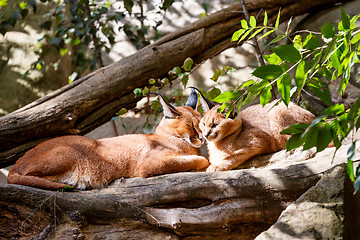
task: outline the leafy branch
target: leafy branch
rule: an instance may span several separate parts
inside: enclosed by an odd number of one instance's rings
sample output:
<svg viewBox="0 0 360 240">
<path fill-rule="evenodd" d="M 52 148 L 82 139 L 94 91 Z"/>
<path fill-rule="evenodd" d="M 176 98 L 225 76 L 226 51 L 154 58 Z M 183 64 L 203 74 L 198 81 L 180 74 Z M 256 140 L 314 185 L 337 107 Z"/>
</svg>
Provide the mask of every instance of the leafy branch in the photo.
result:
<svg viewBox="0 0 360 240">
<path fill-rule="evenodd" d="M 311 124 L 296 124 L 285 129 L 282 133 L 292 135 L 286 145 L 287 151 L 302 146 L 304 150 L 309 148 L 316 147 L 318 152 L 323 151 L 331 142 L 338 150 L 342 142 L 350 133 L 360 128 L 360 98 L 347 110 L 343 104 L 333 104 L 328 84 L 334 80 L 340 78 L 340 84 L 337 91 L 340 96 L 344 94 L 349 82 L 351 70 L 355 63 L 360 63 L 360 35 L 359 28 L 354 24 L 360 16 L 360 13 L 350 18 L 341 6 L 341 19 L 336 30 L 332 23 L 326 22 L 320 29 L 320 33 L 307 31 L 304 39 L 297 33 L 290 33 L 291 19 L 289 20 L 285 31 L 279 30 L 280 15 L 281 11 L 279 10 L 274 26 L 270 26 L 266 11 L 264 15 L 262 25 L 258 25 L 254 16 L 250 16 L 249 21 L 241 20 L 241 28 L 233 34 L 232 41 L 242 42 L 253 39 L 259 35 L 258 42 L 271 34 L 279 33 L 267 46 L 273 53 L 263 56 L 268 64 L 257 68 L 251 73 L 256 79 L 250 79 L 234 90 L 225 92 L 217 96 L 213 101 L 223 103 L 223 108 L 227 107 L 232 104 L 239 110 L 245 104 L 250 102 L 259 96 L 260 102 L 263 106 L 271 100 L 272 96 L 271 90 L 275 82 L 281 97 L 280 101 L 288 105 L 291 100 L 300 101 L 304 87 L 308 88 L 316 98 L 321 100 L 327 107 L 322 114 L 315 119 Z M 355 150 L 355 141 L 349 149 L 348 160 L 348 174 L 355 184 L 355 191 L 359 191 L 360 183 L 360 166 L 354 172 L 353 165 L 353 157 Z M 287 38 L 291 44 L 279 44 L 280 40 Z M 324 39 L 324 43 L 320 45 L 320 38 Z M 295 74 L 289 74 L 295 69 Z"/>
</svg>

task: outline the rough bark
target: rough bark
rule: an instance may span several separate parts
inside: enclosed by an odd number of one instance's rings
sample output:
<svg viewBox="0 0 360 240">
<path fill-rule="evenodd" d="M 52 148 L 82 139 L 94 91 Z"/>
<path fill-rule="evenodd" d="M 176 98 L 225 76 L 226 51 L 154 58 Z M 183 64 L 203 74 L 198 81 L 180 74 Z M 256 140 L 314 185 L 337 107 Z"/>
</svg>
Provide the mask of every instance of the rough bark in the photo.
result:
<svg viewBox="0 0 360 240">
<path fill-rule="evenodd" d="M 228 8 L 201 19 L 163 38 L 138 52 L 115 63 L 100 69 L 12 113 L 0 118 L 0 168 L 13 164 L 24 152 L 43 141 L 56 136 L 71 134 L 84 134 L 110 120 L 119 109 L 133 107 L 137 101 L 132 92 L 134 88 L 147 86 L 149 78 L 156 78 L 166 75 L 169 70 L 182 64 L 187 57 L 191 57 L 199 63 L 234 45 L 229 42 L 234 31 L 238 29 L 240 20 L 244 18 L 242 11 L 241 4 L 234 4 Z M 250 14 L 255 15 L 262 9 L 266 9 L 269 16 L 275 17 L 279 7 L 282 7 L 281 22 L 292 16 L 296 16 L 317 8 L 330 6 L 339 1 L 329 0 L 310 1 L 306 0 L 297 1 L 293 0 L 280 1 L 274 0 L 256 0 L 246 5 Z"/>
<path fill-rule="evenodd" d="M 335 148 L 329 148 L 315 155 L 315 149 L 304 151 L 287 152 L 284 150 L 274 154 L 255 157 L 251 162 L 258 169 L 244 169 L 212 173 L 190 172 L 164 175 L 145 179 L 137 178 L 119 179 L 104 189 L 75 192 L 62 192 L 48 191 L 24 186 L 10 185 L 0 185 L 0 239 L 34 238 L 39 239 L 184 239 L 213 239 L 217 237 L 223 239 L 253 239 L 261 232 L 269 228 L 287 206 L 316 183 L 328 170 L 347 162 L 346 155 L 349 145 L 343 145 L 334 156 Z M 360 154 L 356 153 L 353 159 L 359 159 Z"/>
<path fill-rule="evenodd" d="M 212 239 L 221 235 L 221 239 L 252 239 L 275 222 L 282 211 L 321 178 L 326 171 L 346 161 L 347 146 L 343 146 L 336 154 L 332 163 L 330 159 L 334 154 L 334 148 L 329 148 L 314 157 L 314 151 L 288 153 L 284 151 L 268 156 L 262 156 L 253 160 L 259 165 L 267 164 L 269 166 L 258 169 L 244 169 L 212 173 L 192 172 L 172 174 L 143 179 L 137 178 L 120 179 L 103 189 L 78 192 L 61 192 L 47 191 L 24 186 L 10 185 L 0 185 L 0 237 L 7 239 L 15 238 L 58 239 L 75 239 L 83 237 L 87 239 L 152 239 Z"/>
<path fill-rule="evenodd" d="M 119 180 L 105 189 L 79 192 L 56 192 L 15 185 L 0 185 L 1 194 L 0 198 L 1 218 L 0 238 L 23 237 L 30 238 L 44 235 L 48 238 L 56 233 L 58 239 L 65 239 L 64 233 L 69 232 L 69 226 L 75 227 L 77 236 L 81 234 L 87 239 L 91 239 L 89 231 L 94 231 L 92 238 L 106 234 L 107 229 L 118 233 L 117 237 L 132 229 L 137 228 L 139 233 L 133 239 L 139 239 L 146 231 L 151 240 L 155 233 L 176 238 L 182 236 L 234 236 L 243 236 L 235 239 L 245 239 L 252 238 L 275 222 L 282 210 L 310 187 L 315 184 L 322 174 L 321 172 L 314 173 L 302 164 L 288 169 L 268 170 L 241 170 L 222 172 L 213 174 L 203 173 L 180 173 L 144 179 L 134 178 Z M 122 223 L 117 225 L 111 223 Z"/>
</svg>

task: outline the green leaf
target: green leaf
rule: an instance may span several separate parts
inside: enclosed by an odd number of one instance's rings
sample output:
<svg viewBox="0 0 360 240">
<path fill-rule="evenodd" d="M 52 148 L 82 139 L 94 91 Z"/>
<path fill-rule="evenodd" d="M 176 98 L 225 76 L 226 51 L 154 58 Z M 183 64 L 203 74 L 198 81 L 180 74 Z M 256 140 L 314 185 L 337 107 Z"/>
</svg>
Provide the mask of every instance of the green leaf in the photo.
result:
<svg viewBox="0 0 360 240">
<path fill-rule="evenodd" d="M 3 7 L 7 6 L 7 0 L 0 0 L 0 8 Z"/>
<path fill-rule="evenodd" d="M 287 73 L 286 74 L 281 77 L 281 78 L 277 80 L 277 85 L 279 93 L 280 92 L 282 99 L 287 107 L 290 101 L 291 80 L 291 76 Z"/>
<path fill-rule="evenodd" d="M 297 148 L 303 145 L 304 141 L 304 139 L 300 136 L 303 134 L 299 133 L 297 134 L 296 134 L 291 137 L 290 138 L 287 142 L 286 145 L 286 150 L 289 151 L 293 149 Z"/>
<path fill-rule="evenodd" d="M 154 78 L 150 78 L 148 81 L 150 85 L 151 84 L 152 85 L 156 83 L 156 80 Z"/>
<path fill-rule="evenodd" d="M 212 100 L 221 94 L 221 90 L 215 87 L 211 90 L 210 90 L 207 96 L 208 99 L 211 100 Z"/>
<path fill-rule="evenodd" d="M 220 70 L 217 69 L 215 70 L 213 75 L 210 79 L 216 82 L 217 82 L 217 81 L 220 76 Z"/>
<path fill-rule="evenodd" d="M 182 76 L 181 80 L 184 87 L 185 88 L 186 88 L 189 78 L 189 74 L 187 73 L 183 73 Z"/>
<path fill-rule="evenodd" d="M 164 78 L 160 80 L 161 84 L 163 84 L 165 86 L 166 85 L 170 82 L 168 78 Z"/>
<path fill-rule="evenodd" d="M 193 60 L 189 57 L 187 58 L 186 58 L 183 64 L 183 68 L 186 72 L 190 71 L 193 65 Z"/>
<path fill-rule="evenodd" d="M 343 104 L 334 104 L 336 105 L 332 105 L 325 109 L 324 114 L 327 115 L 335 115 L 335 116 L 340 114 L 344 112 L 345 110 L 345 108 Z"/>
<path fill-rule="evenodd" d="M 321 67 L 323 68 L 320 68 L 318 72 L 321 76 L 325 77 L 328 81 L 331 81 L 332 74 L 330 70 L 326 67 Z"/>
<path fill-rule="evenodd" d="M 251 35 L 250 36 L 248 39 L 251 39 L 263 30 L 265 27 L 262 27 L 257 30 Z"/>
<path fill-rule="evenodd" d="M 357 174 L 354 185 L 354 193 L 355 195 L 358 191 L 360 187 L 360 174 Z M 359 169 L 359 165 L 358 168 L 356 169 Z"/>
<path fill-rule="evenodd" d="M 349 82 L 349 79 L 348 79 L 344 77 L 341 80 L 341 81 L 338 88 L 338 93 L 341 97 L 344 94 Z"/>
<path fill-rule="evenodd" d="M 350 19 L 348 15 L 346 13 L 343 7 L 341 6 L 340 5 L 341 13 L 342 25 L 344 29 L 350 29 Z"/>
<path fill-rule="evenodd" d="M 305 79 L 306 81 L 308 71 L 306 61 L 305 62 L 304 60 L 300 62 L 296 70 L 295 76 L 295 80 L 298 93 L 299 92 L 300 92 L 302 88 L 303 88 L 305 84 Z"/>
<path fill-rule="evenodd" d="M 264 88 L 261 93 L 259 99 L 260 99 L 260 103 L 263 107 L 264 106 L 270 101 L 272 96 L 271 91 L 272 86 L 270 84 L 269 86 Z"/>
<path fill-rule="evenodd" d="M 73 82 L 76 78 L 78 75 L 78 73 L 77 72 L 73 72 L 68 78 L 68 80 L 69 84 Z"/>
<path fill-rule="evenodd" d="M 119 116 L 120 116 L 125 114 L 129 111 L 125 108 L 123 108 L 121 109 L 117 112 L 118 117 Z"/>
<path fill-rule="evenodd" d="M 242 36 L 239 41 L 240 42 L 244 40 L 252 31 L 252 29 L 248 29 Z"/>
<path fill-rule="evenodd" d="M 265 88 L 269 86 L 269 82 L 267 80 L 263 80 L 249 87 L 247 90 L 248 93 L 244 101 L 243 100 L 243 105 L 248 103 L 255 99 L 261 91 Z"/>
<path fill-rule="evenodd" d="M 232 67 L 226 66 L 224 66 L 221 72 L 225 72 L 223 73 L 229 75 L 234 75 L 236 73 L 236 69 Z"/>
<path fill-rule="evenodd" d="M 331 38 L 335 36 L 335 29 L 332 23 L 330 22 L 326 22 L 325 24 L 321 26 L 321 34 L 326 38 Z"/>
<path fill-rule="evenodd" d="M 347 161 L 347 174 L 348 174 L 351 181 L 354 182 L 355 182 L 354 170 L 353 165 L 353 161 L 349 159 Z"/>
<path fill-rule="evenodd" d="M 234 33 L 232 36 L 231 41 L 238 41 L 239 39 L 246 30 L 245 29 L 242 29 L 238 30 L 235 32 Z"/>
<path fill-rule="evenodd" d="M 290 27 L 292 21 L 292 17 L 290 17 L 289 22 L 288 20 L 287 27 L 285 33 L 286 37 L 288 35 Z"/>
<path fill-rule="evenodd" d="M 264 14 L 264 18 L 263 25 L 266 26 L 267 26 L 268 16 L 266 10 Z"/>
<path fill-rule="evenodd" d="M 212 100 L 218 103 L 223 103 L 229 101 L 233 101 L 239 98 L 242 94 L 241 92 L 239 92 L 227 91 L 219 95 L 215 98 Z"/>
<path fill-rule="evenodd" d="M 274 29 L 272 30 L 271 30 L 267 32 L 258 39 L 258 41 L 265 37 L 269 35 L 275 31 L 275 29 Z"/>
<path fill-rule="evenodd" d="M 317 151 L 318 152 L 320 152 L 324 150 L 330 143 L 332 139 L 331 125 L 325 124 L 319 129 L 319 134 L 317 134 L 321 137 L 318 137 L 316 145 Z"/>
<path fill-rule="evenodd" d="M 360 98 L 357 98 L 357 99 L 354 104 L 352 104 L 348 113 L 348 119 L 351 121 L 358 117 L 360 113 Z"/>
<path fill-rule="evenodd" d="M 247 21 L 244 19 L 241 20 L 241 25 L 244 30 L 245 28 L 245 30 L 249 28 L 248 25 Z"/>
<path fill-rule="evenodd" d="M 319 135 L 319 130 L 318 126 L 313 126 L 315 127 L 310 128 L 307 132 L 304 137 L 304 143 L 303 150 L 307 150 L 315 146 L 317 143 Z"/>
<path fill-rule="evenodd" d="M 351 160 L 353 160 L 353 158 L 355 155 L 355 150 L 356 142 L 352 142 L 352 143 L 347 152 L 347 158 Z"/>
<path fill-rule="evenodd" d="M 171 70 L 169 71 L 169 75 L 174 75 L 174 77 L 177 77 L 180 73 L 181 75 L 181 71 L 182 72 L 180 67 L 176 66 L 178 67 L 175 67 Z"/>
<path fill-rule="evenodd" d="M 276 55 L 276 53 L 272 53 L 271 55 L 264 55 L 264 59 L 269 63 L 273 65 L 277 65 L 281 63 L 282 61 L 279 56 Z"/>
<path fill-rule="evenodd" d="M 329 59 L 329 60 L 334 68 L 337 69 L 339 69 L 340 65 L 340 62 L 336 51 L 334 54 L 332 54 L 330 58 Z"/>
<path fill-rule="evenodd" d="M 308 128 L 310 124 L 306 123 L 300 123 L 292 125 L 291 125 L 287 127 L 280 132 L 282 134 L 289 134 L 293 135 L 298 133 L 302 133 Z"/>
<path fill-rule="evenodd" d="M 277 42 L 281 40 L 286 36 L 284 35 L 280 35 L 278 36 L 269 43 L 268 42 L 269 45 Z"/>
<path fill-rule="evenodd" d="M 291 45 L 278 45 L 272 49 L 281 59 L 290 63 L 294 63 L 298 62 L 301 58 L 301 56 L 299 52 L 296 48 Z"/>
<path fill-rule="evenodd" d="M 317 48 L 318 46 L 319 48 L 319 39 L 317 35 L 314 35 L 310 33 L 305 39 L 303 44 L 304 48 L 308 49 L 309 50 L 313 50 Z"/>
<path fill-rule="evenodd" d="M 63 56 L 67 54 L 69 49 L 67 48 L 60 48 L 60 50 L 59 51 L 61 56 Z"/>
<path fill-rule="evenodd" d="M 142 95 L 142 90 L 139 88 L 135 88 L 137 89 L 133 89 L 135 90 L 133 91 L 136 97 L 141 97 Z"/>
<path fill-rule="evenodd" d="M 308 79 L 307 85 L 310 89 L 312 91 L 325 103 L 330 106 L 332 102 L 331 96 L 328 85 L 318 78 L 313 78 L 309 80 Z"/>
<path fill-rule="evenodd" d="M 124 6 L 126 10 L 127 10 L 130 15 L 131 15 L 133 6 L 134 6 L 134 2 L 131 0 L 124 0 Z"/>
<path fill-rule="evenodd" d="M 228 118 L 232 112 L 234 108 L 234 105 L 233 104 L 229 106 L 228 112 L 227 112 L 225 117 Z"/>
<path fill-rule="evenodd" d="M 281 7 L 279 10 L 275 24 L 275 26 L 273 27 L 278 28 L 280 21 L 280 17 Z"/>
<path fill-rule="evenodd" d="M 144 95 L 144 96 L 148 94 L 150 90 L 149 90 L 147 86 L 145 86 L 142 91 L 142 95 Z"/>
<path fill-rule="evenodd" d="M 255 84 L 255 81 L 251 79 L 241 84 L 238 89 L 244 89 L 249 86 Z"/>
<path fill-rule="evenodd" d="M 266 65 L 259 67 L 252 72 L 252 75 L 262 79 L 267 79 L 267 80 L 271 79 L 275 79 L 282 75 L 284 72 L 283 68 L 281 66 L 275 65 L 269 64 L 271 65 Z"/>
<path fill-rule="evenodd" d="M 297 50 L 298 48 L 298 50 L 303 48 L 302 45 L 302 40 L 301 35 L 296 35 L 293 40 L 293 45 Z"/>
<path fill-rule="evenodd" d="M 218 114 L 219 113 L 223 112 L 226 108 L 230 106 L 232 104 L 230 102 L 226 102 L 222 104 L 217 110 Z"/>
<path fill-rule="evenodd" d="M 256 26 L 256 20 L 254 16 L 253 15 L 251 16 L 250 17 L 249 23 L 252 28 L 255 28 Z"/>
<path fill-rule="evenodd" d="M 351 39 L 350 43 L 353 44 L 357 43 L 360 39 L 360 32 L 358 33 Z"/>
</svg>

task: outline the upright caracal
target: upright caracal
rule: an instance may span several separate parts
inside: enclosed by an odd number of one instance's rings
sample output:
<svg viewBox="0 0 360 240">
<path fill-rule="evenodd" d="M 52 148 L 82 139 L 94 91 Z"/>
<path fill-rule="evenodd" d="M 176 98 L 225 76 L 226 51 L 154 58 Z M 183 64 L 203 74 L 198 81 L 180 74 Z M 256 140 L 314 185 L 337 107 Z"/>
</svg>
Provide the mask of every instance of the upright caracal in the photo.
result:
<svg viewBox="0 0 360 240">
<path fill-rule="evenodd" d="M 286 148 L 286 143 L 290 136 L 279 134 L 286 126 L 298 123 L 310 123 L 315 118 L 313 114 L 308 111 L 303 109 L 291 102 L 290 102 L 287 108 L 284 103 L 274 106 L 276 101 L 271 102 L 263 107 L 259 104 L 247 108 L 237 114 L 233 111 L 227 119 L 224 113 L 220 113 L 216 110 L 221 106 L 213 103 L 204 97 L 199 90 L 201 99 L 200 100 L 204 111 L 204 115 L 200 122 L 200 128 L 207 141 L 210 165 L 206 171 L 209 172 L 227 170 L 233 169 L 255 155 L 272 153 L 280 150 Z"/>
<path fill-rule="evenodd" d="M 80 189 L 100 188 L 114 180 L 123 177 L 148 177 L 154 175 L 186 171 L 193 169 L 202 169 L 208 167 L 209 163 L 205 157 L 200 156 L 199 148 L 204 142 L 199 128 L 200 114 L 194 110 L 197 105 L 197 93 L 193 90 L 184 107 L 174 107 L 168 103 L 160 96 L 160 102 L 163 108 L 164 116 L 155 130 L 154 134 L 134 134 L 96 140 L 80 136 L 64 136 L 45 141 L 29 151 L 17 161 L 15 165 L 10 171 L 7 179 L 9 184 L 18 184 L 54 190 L 63 188 L 68 185 Z"/>
</svg>

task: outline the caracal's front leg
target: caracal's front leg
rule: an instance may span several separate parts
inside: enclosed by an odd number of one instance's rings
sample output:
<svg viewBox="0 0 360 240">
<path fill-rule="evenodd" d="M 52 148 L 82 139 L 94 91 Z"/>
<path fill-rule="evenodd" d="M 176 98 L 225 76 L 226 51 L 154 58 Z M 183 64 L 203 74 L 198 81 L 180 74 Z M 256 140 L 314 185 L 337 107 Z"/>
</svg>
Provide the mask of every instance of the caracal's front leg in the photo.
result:
<svg viewBox="0 0 360 240">
<path fill-rule="evenodd" d="M 207 158 L 202 156 L 194 155 L 185 155 L 183 156 L 175 157 L 170 159 L 164 160 L 155 164 L 143 166 L 141 171 L 140 176 L 144 178 L 156 175 L 171 173 L 184 172 L 191 170 L 197 170 L 206 169 L 210 164 Z"/>
<path fill-rule="evenodd" d="M 206 170 L 206 172 L 224 171 L 233 169 L 235 168 L 249 159 L 254 156 L 263 153 L 263 147 L 247 147 L 236 150 L 233 154 L 227 156 L 222 159 L 211 159 L 211 163 L 209 167 Z"/>
</svg>

